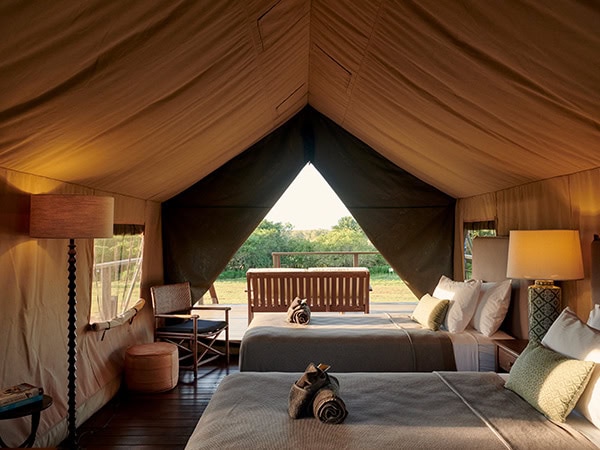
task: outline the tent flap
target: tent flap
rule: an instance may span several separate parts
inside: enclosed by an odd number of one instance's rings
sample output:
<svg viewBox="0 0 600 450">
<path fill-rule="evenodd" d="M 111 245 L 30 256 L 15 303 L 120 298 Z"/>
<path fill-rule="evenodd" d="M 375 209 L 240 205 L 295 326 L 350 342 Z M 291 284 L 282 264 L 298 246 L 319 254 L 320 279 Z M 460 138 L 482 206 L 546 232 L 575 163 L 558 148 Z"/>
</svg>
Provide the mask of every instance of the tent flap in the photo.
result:
<svg viewBox="0 0 600 450">
<path fill-rule="evenodd" d="M 432 290 L 442 273 L 451 276 L 455 200 L 406 172 L 384 158 L 368 146 L 310 107 L 306 107 L 291 120 L 249 149 L 191 187 L 163 204 L 163 229 L 165 276 L 167 282 L 191 281 L 196 299 L 201 296 L 218 276 L 231 258 L 264 217 L 307 162 L 312 162 L 347 206 L 372 242 L 418 297 Z"/>
</svg>

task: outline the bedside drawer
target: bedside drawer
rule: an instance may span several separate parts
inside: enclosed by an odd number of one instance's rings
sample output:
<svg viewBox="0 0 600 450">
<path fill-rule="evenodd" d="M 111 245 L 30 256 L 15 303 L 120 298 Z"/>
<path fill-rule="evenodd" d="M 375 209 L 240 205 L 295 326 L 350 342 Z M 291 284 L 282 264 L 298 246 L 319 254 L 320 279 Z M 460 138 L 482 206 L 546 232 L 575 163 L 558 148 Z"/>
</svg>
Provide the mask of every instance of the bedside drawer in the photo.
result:
<svg viewBox="0 0 600 450">
<path fill-rule="evenodd" d="M 509 372 L 518 356 L 513 353 L 511 353 L 504 348 L 498 347 L 498 363 L 499 371 Z"/>
<path fill-rule="evenodd" d="M 497 354 L 497 368 L 498 372 L 509 372 L 517 358 L 528 345 L 528 340 L 520 339 L 510 339 L 506 340 L 496 340 Z"/>
</svg>

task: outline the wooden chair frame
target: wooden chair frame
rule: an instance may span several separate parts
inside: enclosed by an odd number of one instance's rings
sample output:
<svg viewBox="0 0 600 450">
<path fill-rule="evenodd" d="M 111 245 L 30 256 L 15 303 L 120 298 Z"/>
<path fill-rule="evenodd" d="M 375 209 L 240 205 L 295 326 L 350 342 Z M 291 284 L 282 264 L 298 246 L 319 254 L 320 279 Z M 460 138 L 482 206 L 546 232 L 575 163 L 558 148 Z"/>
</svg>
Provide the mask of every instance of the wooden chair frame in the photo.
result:
<svg viewBox="0 0 600 450">
<path fill-rule="evenodd" d="M 215 306 L 193 305 L 190 282 L 184 282 L 166 285 L 154 286 L 150 288 L 154 310 L 155 326 L 155 339 L 171 343 L 177 346 L 179 350 L 180 367 L 194 370 L 194 377 L 197 377 L 198 367 L 225 355 L 228 367 L 230 358 L 229 335 L 229 312 L 232 308 L 225 306 Z M 210 320 L 203 320 L 197 312 L 208 310 L 218 310 L 224 312 L 224 321 Z M 214 347 L 217 339 L 224 331 L 225 335 L 225 350 L 222 351 Z M 164 324 L 166 319 L 179 319 L 186 324 L 185 328 L 180 324 L 172 325 Z"/>
</svg>

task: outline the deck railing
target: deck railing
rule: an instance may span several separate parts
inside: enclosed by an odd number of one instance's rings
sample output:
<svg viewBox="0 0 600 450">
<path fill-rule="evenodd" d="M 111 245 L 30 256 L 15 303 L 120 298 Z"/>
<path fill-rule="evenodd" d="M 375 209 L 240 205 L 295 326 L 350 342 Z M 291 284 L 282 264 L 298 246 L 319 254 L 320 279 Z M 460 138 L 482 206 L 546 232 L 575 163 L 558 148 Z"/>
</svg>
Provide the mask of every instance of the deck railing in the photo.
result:
<svg viewBox="0 0 600 450">
<path fill-rule="evenodd" d="M 373 255 L 377 255 L 380 253 L 377 251 L 314 251 L 310 252 L 272 252 L 273 268 L 281 268 L 281 256 L 298 255 L 351 255 L 352 257 L 354 267 L 359 267 L 359 256 L 368 254 Z"/>
</svg>

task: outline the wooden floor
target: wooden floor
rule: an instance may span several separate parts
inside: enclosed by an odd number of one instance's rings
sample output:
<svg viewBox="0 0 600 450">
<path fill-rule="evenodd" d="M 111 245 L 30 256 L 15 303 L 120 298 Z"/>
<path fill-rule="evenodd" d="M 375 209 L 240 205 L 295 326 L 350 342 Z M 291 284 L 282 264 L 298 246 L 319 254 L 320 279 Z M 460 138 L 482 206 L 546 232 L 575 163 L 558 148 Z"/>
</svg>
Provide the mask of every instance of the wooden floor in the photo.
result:
<svg viewBox="0 0 600 450">
<path fill-rule="evenodd" d="M 198 378 L 194 380 L 192 371 L 181 370 L 178 386 L 169 392 L 156 394 L 145 394 L 129 392 L 124 388 L 118 395 L 83 424 L 78 430 L 80 447 L 87 450 L 132 449 L 168 450 L 183 449 L 219 383 L 229 373 L 239 372 L 238 356 L 239 342 L 247 326 L 247 310 L 245 305 L 230 305 L 232 308 L 230 320 L 232 347 L 231 365 L 227 369 L 222 361 L 200 368 Z M 385 312 L 411 313 L 415 304 L 391 304 L 372 304 L 371 313 Z"/>
<path fill-rule="evenodd" d="M 124 390 L 82 425 L 78 430 L 79 444 L 81 448 L 90 450 L 127 449 L 154 449 L 168 450 L 183 449 L 216 388 L 225 375 L 239 371 L 237 355 L 233 355 L 229 369 L 222 363 L 200 367 L 198 378 L 194 381 L 192 371 L 181 370 L 179 382 L 174 389 L 166 393 L 150 394 L 135 393 Z"/>
</svg>

